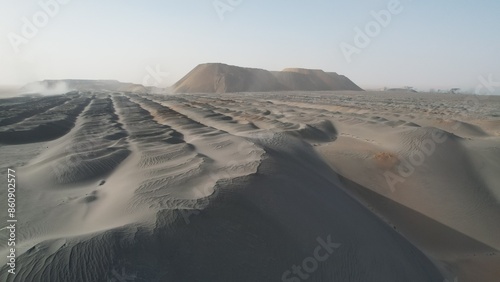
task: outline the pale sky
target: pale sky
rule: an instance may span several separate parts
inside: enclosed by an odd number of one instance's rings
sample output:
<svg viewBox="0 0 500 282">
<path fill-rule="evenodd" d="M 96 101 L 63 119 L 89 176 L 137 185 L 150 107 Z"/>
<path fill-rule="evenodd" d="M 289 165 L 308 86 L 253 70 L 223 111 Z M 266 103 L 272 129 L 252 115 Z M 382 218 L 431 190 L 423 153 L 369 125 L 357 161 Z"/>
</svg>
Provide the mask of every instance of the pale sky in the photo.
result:
<svg viewBox="0 0 500 282">
<path fill-rule="evenodd" d="M 480 76 L 500 82 L 500 0 L 475 1 L 445 0 L 436 1 L 386 0 L 305 1 L 293 0 L 174 0 L 170 1 L 94 0 L 42 0 L 34 1 L 0 0 L 0 85 L 21 85 L 35 80 L 73 78 L 92 79 L 115 79 L 127 82 L 171 85 L 199 63 L 218 62 L 241 66 L 278 70 L 288 67 L 317 68 L 346 75 L 361 87 L 366 88 L 413 86 L 420 89 L 457 87 L 471 89 L 481 83 Z M 356 28 L 372 31 L 368 43 L 355 45 Z M 342 44 L 356 48 L 349 61 L 340 48 Z M 392 18 L 375 21 L 372 11 L 380 13 Z M 157 79 L 151 79 L 155 68 L 160 72 Z M 52 3 L 44 9 L 40 3 Z"/>
</svg>

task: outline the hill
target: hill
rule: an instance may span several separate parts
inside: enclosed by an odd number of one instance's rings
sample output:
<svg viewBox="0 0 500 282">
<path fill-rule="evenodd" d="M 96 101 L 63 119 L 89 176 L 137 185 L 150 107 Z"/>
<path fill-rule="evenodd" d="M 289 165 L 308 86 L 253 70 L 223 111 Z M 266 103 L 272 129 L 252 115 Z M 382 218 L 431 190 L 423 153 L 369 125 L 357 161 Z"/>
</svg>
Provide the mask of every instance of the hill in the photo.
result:
<svg viewBox="0 0 500 282">
<path fill-rule="evenodd" d="M 315 70 L 295 68 L 291 68 L 273 72 L 261 69 L 240 67 L 219 63 L 208 63 L 206 64 L 201 64 L 196 67 L 175 84 L 173 87 L 175 93 L 220 93 L 243 92 L 297 91 L 301 90 L 308 91 L 349 90 L 361 91 L 363 90 L 346 77 L 333 72 L 329 73 L 321 70 Z"/>
</svg>

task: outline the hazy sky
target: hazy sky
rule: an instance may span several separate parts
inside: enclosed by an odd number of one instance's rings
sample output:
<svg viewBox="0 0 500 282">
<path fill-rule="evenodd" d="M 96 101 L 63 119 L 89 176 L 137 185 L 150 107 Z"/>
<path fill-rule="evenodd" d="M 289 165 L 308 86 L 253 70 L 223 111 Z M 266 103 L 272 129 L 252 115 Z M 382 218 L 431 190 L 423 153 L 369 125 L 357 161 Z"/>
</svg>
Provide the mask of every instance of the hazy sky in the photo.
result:
<svg viewBox="0 0 500 282">
<path fill-rule="evenodd" d="M 319 68 L 344 74 L 363 88 L 413 86 L 421 89 L 458 87 L 471 89 L 480 83 L 480 76 L 500 81 L 500 0 L 471 1 L 449 0 L 419 1 L 403 0 L 399 1 L 351 0 L 338 1 L 268 0 L 180 0 L 176 1 L 88 0 L 50 0 L 28 1 L 0 0 L 0 84 L 23 84 L 34 80 L 67 78 L 116 79 L 129 82 L 170 85 L 201 62 L 222 62 L 235 65 L 278 70 L 288 67 Z M 361 30 L 370 29 L 369 42 L 355 42 L 356 27 Z M 386 10 L 392 18 L 375 24 L 372 13 Z M 343 43 L 353 51 L 349 62 L 340 47 Z M 46 12 L 40 3 L 52 3 Z M 151 74 L 156 69 L 161 72 L 155 80 Z"/>
</svg>

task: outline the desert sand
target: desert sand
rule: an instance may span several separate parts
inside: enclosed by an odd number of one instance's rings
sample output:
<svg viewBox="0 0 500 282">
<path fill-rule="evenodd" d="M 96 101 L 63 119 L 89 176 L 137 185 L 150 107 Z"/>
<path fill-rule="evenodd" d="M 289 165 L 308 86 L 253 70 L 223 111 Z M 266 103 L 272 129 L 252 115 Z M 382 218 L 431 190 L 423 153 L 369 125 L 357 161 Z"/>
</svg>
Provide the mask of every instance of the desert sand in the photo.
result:
<svg viewBox="0 0 500 282">
<path fill-rule="evenodd" d="M 126 83 L 115 80 L 101 80 L 79 79 L 63 79 L 59 80 L 46 80 L 33 82 L 26 85 L 19 89 L 19 92 L 29 94 L 33 93 L 52 94 L 58 94 L 73 91 L 114 91 L 140 93 L 144 94 L 149 91 L 151 87 L 146 87 L 140 84 Z"/>
<path fill-rule="evenodd" d="M 416 281 L 478 281 L 495 282 L 500 278 L 500 110 L 500 97 L 418 93 L 353 91 L 296 92 L 265 92 L 266 87 L 245 93 L 156 95 L 116 91 L 75 91 L 64 95 L 1 99 L 0 127 L 1 180 L 6 183 L 7 168 L 15 168 L 17 176 L 17 245 L 16 276 L 8 275 L 6 233 L 2 233 L 0 249 L 0 281 L 176 281 Z M 317 71 L 310 87 L 325 87 L 333 74 Z M 184 80 L 177 84 L 178 89 L 197 92 L 202 85 L 185 84 Z M 212 85 L 211 92 L 227 92 L 233 89 L 227 84 L 221 88 Z M 286 71 L 286 76 L 311 72 L 295 69 Z M 267 85 L 275 88 L 278 78 L 273 74 Z M 6 200 L 6 189 L 0 189 L 1 198 Z M 1 221 L 6 223 L 7 213 L 0 213 Z M 6 210 L 6 201 L 2 201 L 0 210 Z"/>
</svg>

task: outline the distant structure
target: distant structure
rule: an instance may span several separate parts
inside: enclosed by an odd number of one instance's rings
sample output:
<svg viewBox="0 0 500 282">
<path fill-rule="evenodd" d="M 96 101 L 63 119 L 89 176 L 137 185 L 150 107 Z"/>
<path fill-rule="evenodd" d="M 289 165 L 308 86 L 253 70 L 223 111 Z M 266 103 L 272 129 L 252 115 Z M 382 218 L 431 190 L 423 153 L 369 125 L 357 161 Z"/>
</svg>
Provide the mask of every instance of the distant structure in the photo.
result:
<svg viewBox="0 0 500 282">
<path fill-rule="evenodd" d="M 326 91 L 341 90 L 364 91 L 362 89 L 345 76 L 332 72 L 325 72 L 322 70 L 295 68 L 290 68 L 279 71 L 268 71 L 263 69 L 247 68 L 218 63 L 199 64 L 194 69 L 173 85 L 174 93 L 223 93 L 246 92 L 300 91 Z"/>
<path fill-rule="evenodd" d="M 386 91 L 392 91 L 405 92 L 414 93 L 418 93 L 418 91 L 414 90 L 414 88 L 410 86 L 405 86 L 402 88 L 388 88 L 390 89 L 385 88 Z"/>
</svg>

